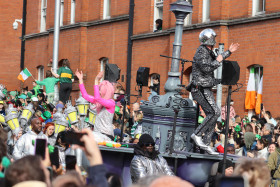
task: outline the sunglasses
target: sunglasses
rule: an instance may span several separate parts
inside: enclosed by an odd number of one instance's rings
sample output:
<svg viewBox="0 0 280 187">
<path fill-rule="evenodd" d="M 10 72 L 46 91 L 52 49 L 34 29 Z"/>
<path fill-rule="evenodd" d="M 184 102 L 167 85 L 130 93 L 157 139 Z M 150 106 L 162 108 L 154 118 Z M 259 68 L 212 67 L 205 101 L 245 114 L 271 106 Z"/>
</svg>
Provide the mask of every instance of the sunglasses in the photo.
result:
<svg viewBox="0 0 280 187">
<path fill-rule="evenodd" d="M 154 143 L 146 143 L 143 145 L 147 147 L 150 146 L 154 146 L 156 144 Z"/>
</svg>

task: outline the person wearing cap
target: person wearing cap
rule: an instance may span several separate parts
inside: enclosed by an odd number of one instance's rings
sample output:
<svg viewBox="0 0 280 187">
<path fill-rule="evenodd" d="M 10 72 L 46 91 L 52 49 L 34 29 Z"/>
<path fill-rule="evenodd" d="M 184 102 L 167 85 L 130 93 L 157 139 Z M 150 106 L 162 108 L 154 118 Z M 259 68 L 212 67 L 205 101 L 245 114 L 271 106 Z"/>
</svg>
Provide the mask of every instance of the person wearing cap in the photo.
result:
<svg viewBox="0 0 280 187">
<path fill-rule="evenodd" d="M 27 96 L 24 94 L 22 94 L 18 96 L 18 98 L 22 104 L 22 106 L 26 106 L 27 104 L 26 100 Z"/>
<path fill-rule="evenodd" d="M 173 171 L 171 170 L 166 161 L 163 157 L 159 155 L 159 152 L 155 150 L 155 143 L 153 138 L 148 134 L 142 134 L 140 138 L 138 143 L 135 145 L 134 152 L 134 156 L 131 162 L 130 168 L 131 178 L 133 183 L 136 183 L 139 179 L 144 177 L 146 176 L 160 174 L 172 176 L 174 175 Z"/>
</svg>

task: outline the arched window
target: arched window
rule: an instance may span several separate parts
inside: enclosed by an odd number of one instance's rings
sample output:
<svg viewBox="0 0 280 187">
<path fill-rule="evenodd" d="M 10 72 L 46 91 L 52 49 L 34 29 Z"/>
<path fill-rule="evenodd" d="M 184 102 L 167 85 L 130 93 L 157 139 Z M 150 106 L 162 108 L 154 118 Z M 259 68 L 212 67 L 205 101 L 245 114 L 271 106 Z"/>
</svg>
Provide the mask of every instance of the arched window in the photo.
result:
<svg viewBox="0 0 280 187">
<path fill-rule="evenodd" d="M 106 64 L 110 63 L 109 62 L 109 59 L 105 57 L 104 57 L 100 59 L 100 71 L 104 71 L 104 76 L 105 74 L 105 70 Z M 103 81 L 103 78 L 102 79 Z"/>
<path fill-rule="evenodd" d="M 70 23 L 73 24 L 75 23 L 75 14 L 76 4 L 76 0 L 71 0 L 71 10 L 70 19 Z"/>
<path fill-rule="evenodd" d="M 261 14 L 265 14 L 265 6 L 266 0 L 253 0 L 252 9 L 252 16 L 260 15 Z"/>
<path fill-rule="evenodd" d="M 210 20 L 210 0 L 203 0 L 202 15 L 202 22 L 209 22 Z"/>
<path fill-rule="evenodd" d="M 44 66 L 38 66 L 37 69 L 38 76 L 37 77 L 38 82 L 39 81 L 43 81 L 44 79 Z M 40 87 L 43 88 L 43 86 Z"/>
<path fill-rule="evenodd" d="M 64 0 L 60 0 L 60 26 L 63 26 L 63 22 L 64 12 Z"/>
</svg>

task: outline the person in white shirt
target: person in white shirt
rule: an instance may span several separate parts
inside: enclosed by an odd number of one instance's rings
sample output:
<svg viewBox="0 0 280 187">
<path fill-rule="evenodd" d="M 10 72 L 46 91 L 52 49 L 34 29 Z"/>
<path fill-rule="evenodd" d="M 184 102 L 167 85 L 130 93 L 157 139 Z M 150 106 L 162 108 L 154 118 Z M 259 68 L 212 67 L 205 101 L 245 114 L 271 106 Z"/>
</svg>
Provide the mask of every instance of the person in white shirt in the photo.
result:
<svg viewBox="0 0 280 187">
<path fill-rule="evenodd" d="M 31 131 L 28 132 L 20 137 L 20 139 L 16 142 L 13 153 L 13 157 L 16 161 L 17 160 L 27 155 L 34 155 L 35 151 L 35 142 L 37 138 L 41 139 L 45 139 L 48 140 L 47 136 L 42 132 L 42 123 L 40 119 L 36 118 L 33 118 L 31 122 Z"/>
</svg>

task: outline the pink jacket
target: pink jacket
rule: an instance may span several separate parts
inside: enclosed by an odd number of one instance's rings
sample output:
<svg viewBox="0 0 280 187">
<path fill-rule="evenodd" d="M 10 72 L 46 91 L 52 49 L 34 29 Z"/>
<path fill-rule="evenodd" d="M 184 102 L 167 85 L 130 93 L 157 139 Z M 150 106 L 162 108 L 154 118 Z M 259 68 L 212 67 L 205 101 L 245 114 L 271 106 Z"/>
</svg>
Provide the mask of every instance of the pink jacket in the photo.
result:
<svg viewBox="0 0 280 187">
<path fill-rule="evenodd" d="M 106 108 L 108 112 L 113 113 L 115 112 L 115 101 L 112 99 L 103 99 L 100 95 L 99 91 L 99 87 L 98 85 L 94 85 L 94 96 L 89 95 L 86 91 L 84 84 L 79 84 L 80 90 L 84 99 L 85 99 L 91 103 L 95 104 L 96 102 L 101 104 L 102 106 Z"/>
</svg>

